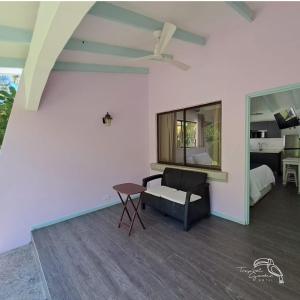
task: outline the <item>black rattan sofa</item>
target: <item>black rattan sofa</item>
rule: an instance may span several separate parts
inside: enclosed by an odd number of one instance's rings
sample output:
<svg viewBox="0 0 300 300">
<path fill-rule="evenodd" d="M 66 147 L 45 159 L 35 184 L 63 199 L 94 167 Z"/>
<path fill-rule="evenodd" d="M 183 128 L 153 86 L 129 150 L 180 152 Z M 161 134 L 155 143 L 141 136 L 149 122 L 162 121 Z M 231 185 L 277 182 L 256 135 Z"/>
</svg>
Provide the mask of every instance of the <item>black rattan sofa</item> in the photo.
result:
<svg viewBox="0 0 300 300">
<path fill-rule="evenodd" d="M 143 186 L 147 188 L 147 183 L 155 179 L 161 179 L 161 186 L 159 187 L 149 188 L 141 194 L 141 198 L 142 208 L 145 209 L 146 205 L 158 210 L 163 213 L 176 219 L 183 222 L 185 231 L 189 230 L 192 223 L 210 215 L 210 206 L 209 185 L 207 182 L 207 173 L 189 171 L 172 168 L 165 168 L 163 174 L 154 175 L 143 179 Z"/>
</svg>

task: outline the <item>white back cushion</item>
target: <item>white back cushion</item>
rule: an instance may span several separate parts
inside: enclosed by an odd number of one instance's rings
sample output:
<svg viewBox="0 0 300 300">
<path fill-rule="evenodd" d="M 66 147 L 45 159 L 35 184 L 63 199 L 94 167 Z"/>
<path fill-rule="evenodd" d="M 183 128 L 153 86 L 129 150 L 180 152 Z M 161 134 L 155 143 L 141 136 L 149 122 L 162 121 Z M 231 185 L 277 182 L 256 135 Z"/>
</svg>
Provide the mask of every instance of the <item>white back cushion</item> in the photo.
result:
<svg viewBox="0 0 300 300">
<path fill-rule="evenodd" d="M 184 205 L 185 203 L 186 196 L 186 192 L 172 188 L 171 188 L 164 186 L 160 186 L 158 187 L 146 188 L 148 189 L 144 192 L 151 194 L 155 196 L 164 198 L 173 202 L 175 202 Z M 201 197 L 201 196 L 193 194 L 192 193 L 190 200 L 190 202 L 196 201 L 202 198 Z"/>
</svg>

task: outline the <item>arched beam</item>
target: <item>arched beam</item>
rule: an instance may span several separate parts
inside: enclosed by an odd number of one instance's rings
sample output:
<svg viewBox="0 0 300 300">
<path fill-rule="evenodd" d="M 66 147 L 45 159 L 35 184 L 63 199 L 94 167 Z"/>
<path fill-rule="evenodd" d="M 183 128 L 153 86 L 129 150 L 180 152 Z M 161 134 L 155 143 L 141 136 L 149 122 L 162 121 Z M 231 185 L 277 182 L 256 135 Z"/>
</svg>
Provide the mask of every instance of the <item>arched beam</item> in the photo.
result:
<svg viewBox="0 0 300 300">
<path fill-rule="evenodd" d="M 39 106 L 40 100 L 49 75 L 55 63 L 57 58 L 67 42 L 82 19 L 86 14 L 94 3 L 95 2 L 40 2 L 39 8 L 30 46 L 29 51 L 24 70 L 24 76 L 26 103 L 25 106 L 26 110 L 37 111 Z"/>
</svg>

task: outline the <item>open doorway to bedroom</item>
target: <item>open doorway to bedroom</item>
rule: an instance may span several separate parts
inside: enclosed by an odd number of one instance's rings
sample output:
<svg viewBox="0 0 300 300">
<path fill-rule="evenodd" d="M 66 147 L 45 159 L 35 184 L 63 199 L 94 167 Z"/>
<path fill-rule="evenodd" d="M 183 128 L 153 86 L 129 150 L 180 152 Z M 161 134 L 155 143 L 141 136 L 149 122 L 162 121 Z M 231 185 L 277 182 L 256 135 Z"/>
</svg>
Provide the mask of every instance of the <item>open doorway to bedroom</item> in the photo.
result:
<svg viewBox="0 0 300 300">
<path fill-rule="evenodd" d="M 297 84 L 265 91 L 250 94 L 246 98 L 246 193 L 245 201 L 246 223 L 259 223 L 267 220 L 272 223 L 272 220 L 281 221 L 280 223 L 285 223 L 296 218 L 300 213 L 300 123 L 299 119 L 300 115 L 300 84 Z"/>
</svg>

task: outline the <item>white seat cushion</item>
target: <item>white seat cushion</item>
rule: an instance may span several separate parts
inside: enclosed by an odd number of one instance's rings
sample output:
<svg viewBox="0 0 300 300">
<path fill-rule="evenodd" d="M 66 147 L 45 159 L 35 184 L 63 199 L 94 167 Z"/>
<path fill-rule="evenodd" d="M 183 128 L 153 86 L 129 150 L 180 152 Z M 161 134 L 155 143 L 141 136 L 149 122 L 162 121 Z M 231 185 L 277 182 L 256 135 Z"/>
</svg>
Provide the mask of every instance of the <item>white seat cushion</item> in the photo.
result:
<svg viewBox="0 0 300 300">
<path fill-rule="evenodd" d="M 186 192 L 179 190 L 178 190 L 164 186 L 158 186 L 160 187 L 146 188 L 148 189 L 144 192 L 151 194 L 155 196 L 162 197 L 173 202 L 175 202 L 184 205 L 185 203 L 186 196 Z M 192 193 L 190 200 L 190 202 L 193 202 L 197 200 L 201 199 L 201 196 L 193 194 Z"/>
<path fill-rule="evenodd" d="M 164 193 L 160 196 L 162 197 L 169 200 L 183 205 L 185 204 L 186 196 L 187 193 L 183 191 L 179 190 L 174 190 L 176 191 L 171 191 L 167 193 Z M 192 193 L 190 200 L 190 202 L 193 202 L 197 200 L 201 199 L 201 196 L 200 196 L 193 194 Z"/>
<path fill-rule="evenodd" d="M 162 193 L 164 192 L 165 194 L 171 191 L 176 191 L 176 189 L 165 186 L 155 186 L 157 187 L 152 187 L 146 188 L 148 189 L 144 192 L 160 197 L 161 197 Z"/>
</svg>

